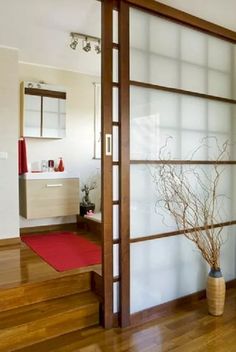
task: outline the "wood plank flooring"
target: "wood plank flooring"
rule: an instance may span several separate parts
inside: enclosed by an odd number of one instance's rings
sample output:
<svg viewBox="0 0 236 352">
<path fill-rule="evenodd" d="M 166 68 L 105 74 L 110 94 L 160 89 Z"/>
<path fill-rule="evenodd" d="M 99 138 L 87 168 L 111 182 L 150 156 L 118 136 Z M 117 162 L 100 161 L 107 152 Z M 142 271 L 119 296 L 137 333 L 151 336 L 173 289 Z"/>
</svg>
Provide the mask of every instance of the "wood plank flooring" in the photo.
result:
<svg viewBox="0 0 236 352">
<path fill-rule="evenodd" d="M 26 283 L 40 281 L 70 275 L 81 273 L 81 272 L 94 271 L 101 274 L 101 265 L 93 265 L 88 267 L 67 271 L 62 273 L 58 272 L 45 262 L 37 255 L 23 243 L 18 244 L 0 247 L 0 288 L 7 288 L 19 286 Z M 100 244 L 100 240 L 94 235 L 88 233 L 84 231 L 79 231 L 78 233 L 98 244 Z"/>
<path fill-rule="evenodd" d="M 175 313 L 167 317 L 160 318 L 152 322 L 139 326 L 130 328 L 106 330 L 100 327 L 95 327 L 72 333 L 19 350 L 18 352 L 76 352 L 162 352 L 236 352 L 236 288 L 227 291 L 227 297 L 225 311 L 223 317 L 215 317 L 208 315 L 207 310 L 206 301 L 202 300 L 197 303 L 176 309 Z"/>
</svg>

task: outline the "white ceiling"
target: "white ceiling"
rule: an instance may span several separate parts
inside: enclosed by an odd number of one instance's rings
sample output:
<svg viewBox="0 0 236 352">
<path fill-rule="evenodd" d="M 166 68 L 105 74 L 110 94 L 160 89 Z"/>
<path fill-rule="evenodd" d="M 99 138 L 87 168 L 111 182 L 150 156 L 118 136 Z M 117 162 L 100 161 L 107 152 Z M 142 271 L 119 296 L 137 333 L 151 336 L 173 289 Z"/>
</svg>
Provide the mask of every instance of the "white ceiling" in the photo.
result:
<svg viewBox="0 0 236 352">
<path fill-rule="evenodd" d="M 93 51 L 86 53 L 82 50 L 73 51 L 69 46 L 70 41 L 69 34 L 73 31 L 100 37 L 101 33 L 101 3 L 95 0 L 0 0 L 0 46 L 19 48 L 19 57 L 20 61 L 37 64 L 52 66 L 94 75 L 100 75 L 100 56 Z M 163 3 L 180 9 L 184 11 L 229 28 L 236 31 L 236 0 L 159 0 Z"/>
<path fill-rule="evenodd" d="M 19 60 L 26 62 L 57 67 L 89 74 L 98 75 L 100 72 L 100 59 L 101 55 L 96 54 L 94 50 L 89 53 L 85 53 L 82 49 L 74 51 L 69 47 L 70 41 L 69 32 L 78 32 L 87 34 L 98 37 L 101 37 L 101 4 L 95 0 L 0 0 L 0 45 L 10 47 L 19 48 Z"/>
<path fill-rule="evenodd" d="M 202 18 L 209 21 L 230 29 L 236 32 L 236 0 L 162 0 L 158 1 L 165 4 L 176 8 L 185 12 L 191 13 L 191 14 Z"/>
</svg>

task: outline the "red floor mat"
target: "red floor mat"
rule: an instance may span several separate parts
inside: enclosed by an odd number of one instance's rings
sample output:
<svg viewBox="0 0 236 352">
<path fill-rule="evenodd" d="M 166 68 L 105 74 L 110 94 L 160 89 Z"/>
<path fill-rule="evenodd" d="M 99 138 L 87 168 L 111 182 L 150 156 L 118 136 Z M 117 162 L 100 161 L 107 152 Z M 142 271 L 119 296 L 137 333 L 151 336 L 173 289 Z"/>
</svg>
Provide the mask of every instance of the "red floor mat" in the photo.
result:
<svg viewBox="0 0 236 352">
<path fill-rule="evenodd" d="M 75 234 L 71 232 L 55 232 L 53 233 L 22 236 L 21 240 L 27 245 L 44 260 L 54 268 L 58 271 L 64 271 L 101 263 L 101 247 L 95 244 L 83 237 L 79 235 Z"/>
</svg>

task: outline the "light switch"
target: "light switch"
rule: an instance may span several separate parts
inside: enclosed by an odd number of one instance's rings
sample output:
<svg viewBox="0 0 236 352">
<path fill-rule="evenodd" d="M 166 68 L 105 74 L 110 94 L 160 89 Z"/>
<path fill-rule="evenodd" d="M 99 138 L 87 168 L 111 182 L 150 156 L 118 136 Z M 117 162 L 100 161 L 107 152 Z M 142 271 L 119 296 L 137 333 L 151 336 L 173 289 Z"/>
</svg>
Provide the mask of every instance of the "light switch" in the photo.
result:
<svg viewBox="0 0 236 352">
<path fill-rule="evenodd" d="M 1 160 L 5 160 L 8 159 L 8 153 L 6 152 L 0 152 L 0 158 Z"/>
</svg>

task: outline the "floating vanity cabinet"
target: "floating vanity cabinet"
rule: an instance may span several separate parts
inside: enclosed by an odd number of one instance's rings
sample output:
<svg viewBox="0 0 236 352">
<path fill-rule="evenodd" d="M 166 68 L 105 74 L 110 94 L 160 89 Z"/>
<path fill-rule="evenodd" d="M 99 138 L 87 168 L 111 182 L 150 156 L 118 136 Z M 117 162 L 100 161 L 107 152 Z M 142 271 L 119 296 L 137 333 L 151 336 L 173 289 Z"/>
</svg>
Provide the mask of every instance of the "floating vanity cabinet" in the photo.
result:
<svg viewBox="0 0 236 352">
<path fill-rule="evenodd" d="M 20 198 L 20 215 L 28 219 L 51 218 L 51 217 L 75 215 L 79 213 L 79 178 L 63 178 L 33 179 L 22 176 L 19 180 Z M 41 176 L 43 175 L 36 175 L 36 178 Z"/>
<path fill-rule="evenodd" d="M 22 82 L 21 87 L 21 137 L 48 138 L 61 138 L 65 137 L 66 127 L 66 91 L 61 87 L 53 86 L 45 84 L 30 82 Z"/>
</svg>

